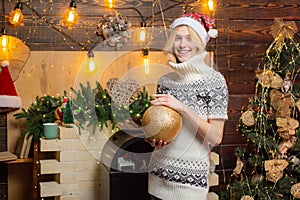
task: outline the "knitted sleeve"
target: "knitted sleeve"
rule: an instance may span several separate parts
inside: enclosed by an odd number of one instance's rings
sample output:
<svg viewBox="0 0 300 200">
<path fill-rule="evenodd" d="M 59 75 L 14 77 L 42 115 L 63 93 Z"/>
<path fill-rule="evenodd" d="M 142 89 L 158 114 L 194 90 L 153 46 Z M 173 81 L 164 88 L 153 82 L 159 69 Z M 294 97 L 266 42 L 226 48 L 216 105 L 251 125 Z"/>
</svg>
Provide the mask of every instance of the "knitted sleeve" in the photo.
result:
<svg viewBox="0 0 300 200">
<path fill-rule="evenodd" d="M 226 119 L 228 118 L 227 114 L 228 100 L 228 90 L 225 78 L 219 73 L 215 73 L 215 74 L 210 81 L 210 93 L 209 91 L 210 100 L 208 104 L 208 118 L 219 118 Z"/>
</svg>

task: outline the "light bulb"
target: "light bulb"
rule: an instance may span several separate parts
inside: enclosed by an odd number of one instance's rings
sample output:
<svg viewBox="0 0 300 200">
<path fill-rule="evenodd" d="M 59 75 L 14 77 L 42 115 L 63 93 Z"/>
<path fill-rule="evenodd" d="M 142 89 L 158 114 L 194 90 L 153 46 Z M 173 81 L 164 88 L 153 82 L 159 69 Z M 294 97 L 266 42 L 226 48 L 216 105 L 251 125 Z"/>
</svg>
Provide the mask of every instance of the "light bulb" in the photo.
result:
<svg viewBox="0 0 300 200">
<path fill-rule="evenodd" d="M 146 44 L 148 37 L 147 31 L 146 24 L 147 23 L 143 22 L 142 21 L 141 26 L 136 32 L 134 38 L 135 42 L 141 45 L 142 45 Z"/>
<path fill-rule="evenodd" d="M 148 49 L 142 49 L 142 53 L 144 65 L 144 70 L 145 74 L 149 74 L 150 72 L 149 64 L 149 60 L 148 57 L 149 53 Z"/>
<path fill-rule="evenodd" d="M 146 74 L 149 74 L 150 72 L 149 64 L 149 60 L 148 57 L 145 57 L 144 60 L 144 70 Z"/>
<path fill-rule="evenodd" d="M 99 67 L 95 59 L 94 55 L 92 51 L 88 52 L 88 57 L 84 66 L 84 73 L 87 75 L 94 75 L 99 69 Z"/>
<path fill-rule="evenodd" d="M 214 10 L 214 4 L 213 0 L 208 0 L 208 8 L 210 12 L 213 12 Z"/>
<path fill-rule="evenodd" d="M 114 2 L 114 0 L 106 0 L 106 6 L 109 8 L 114 8 L 115 7 Z"/>
<path fill-rule="evenodd" d="M 1 44 L 2 53 L 3 52 L 7 52 L 8 51 L 9 43 L 9 39 L 7 35 L 6 36 L 6 31 L 4 28 L 1 36 L 0 38 Z"/>
<path fill-rule="evenodd" d="M 72 27 L 76 22 L 77 24 L 78 17 L 78 13 L 77 13 L 75 1 L 71 1 L 69 8 L 65 16 L 65 25 L 70 29 L 72 29 Z"/>
<path fill-rule="evenodd" d="M 20 2 L 18 2 L 15 7 L 10 13 L 8 17 L 8 21 L 13 25 L 20 26 L 18 25 L 23 25 L 23 23 L 22 22 L 24 17 L 22 13 L 22 3 Z"/>
</svg>

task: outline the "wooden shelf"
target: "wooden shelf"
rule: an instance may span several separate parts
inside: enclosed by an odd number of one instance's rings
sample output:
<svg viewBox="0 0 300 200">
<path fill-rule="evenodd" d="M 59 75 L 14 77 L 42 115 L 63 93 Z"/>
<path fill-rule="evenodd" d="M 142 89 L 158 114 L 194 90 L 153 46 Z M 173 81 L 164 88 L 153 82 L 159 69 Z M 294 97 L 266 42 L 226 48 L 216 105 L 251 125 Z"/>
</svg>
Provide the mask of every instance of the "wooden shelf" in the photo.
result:
<svg viewBox="0 0 300 200">
<path fill-rule="evenodd" d="M 18 159 L 9 161 L 1 162 L 4 164 L 23 164 L 21 163 L 25 164 L 28 163 L 33 163 L 33 158 L 26 158 L 24 159 Z"/>
</svg>

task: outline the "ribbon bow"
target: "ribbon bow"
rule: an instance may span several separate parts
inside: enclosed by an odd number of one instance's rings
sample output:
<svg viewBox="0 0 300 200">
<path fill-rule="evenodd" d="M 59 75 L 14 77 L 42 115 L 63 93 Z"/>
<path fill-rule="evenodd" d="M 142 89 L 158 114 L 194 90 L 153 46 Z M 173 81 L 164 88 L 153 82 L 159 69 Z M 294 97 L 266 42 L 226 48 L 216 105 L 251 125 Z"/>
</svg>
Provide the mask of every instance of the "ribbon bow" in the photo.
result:
<svg viewBox="0 0 300 200">
<path fill-rule="evenodd" d="M 274 23 L 271 28 L 271 33 L 274 39 L 277 40 L 276 44 L 276 48 L 281 49 L 284 43 L 284 40 L 287 39 L 292 38 L 294 34 L 298 32 L 298 29 L 296 23 L 293 21 L 291 21 L 283 22 L 282 19 L 276 18 L 274 21 Z"/>
</svg>

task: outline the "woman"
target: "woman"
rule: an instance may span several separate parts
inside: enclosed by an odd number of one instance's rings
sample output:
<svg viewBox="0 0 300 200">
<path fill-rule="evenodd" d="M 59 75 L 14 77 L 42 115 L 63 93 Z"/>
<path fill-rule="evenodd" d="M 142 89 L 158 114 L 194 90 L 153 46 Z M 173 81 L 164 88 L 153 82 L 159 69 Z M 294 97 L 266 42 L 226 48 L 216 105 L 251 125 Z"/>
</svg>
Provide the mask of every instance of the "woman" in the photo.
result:
<svg viewBox="0 0 300 200">
<path fill-rule="evenodd" d="M 228 91 L 225 79 L 220 73 L 208 65 L 206 61 L 208 57 L 205 47 L 213 32 L 210 30 L 213 25 L 213 20 L 200 14 L 187 14 L 173 21 L 171 28 L 172 32 L 167 42 L 164 50 L 168 55 L 170 59 L 169 65 L 175 70 L 159 79 L 157 88 L 158 94 L 154 95 L 155 99 L 151 102 L 153 106 L 160 105 L 167 106 L 181 113 L 182 119 L 182 127 L 176 138 L 172 143 L 168 144 L 164 141 L 148 141 L 155 149 L 152 155 L 149 167 L 149 192 L 153 199 L 174 200 L 206 200 L 209 187 L 208 176 L 210 167 L 209 160 L 210 148 L 222 141 L 224 123 L 227 118 Z"/>
</svg>

